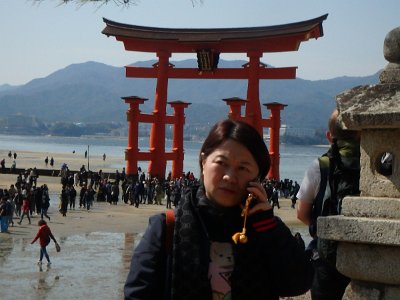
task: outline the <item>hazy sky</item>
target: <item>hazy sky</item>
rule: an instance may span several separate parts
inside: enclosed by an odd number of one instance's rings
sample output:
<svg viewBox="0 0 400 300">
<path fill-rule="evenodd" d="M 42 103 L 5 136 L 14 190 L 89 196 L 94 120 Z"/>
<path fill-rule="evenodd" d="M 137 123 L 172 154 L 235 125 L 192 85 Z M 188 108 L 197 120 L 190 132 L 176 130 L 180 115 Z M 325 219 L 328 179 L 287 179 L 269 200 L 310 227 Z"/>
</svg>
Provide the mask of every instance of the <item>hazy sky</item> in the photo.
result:
<svg viewBox="0 0 400 300">
<path fill-rule="evenodd" d="M 400 0 L 375 1 L 371 0 L 339 0 L 333 1 L 311 0 L 274 1 L 270 0 L 204 0 L 202 4 L 192 5 L 191 0 L 141 0 L 138 5 L 125 8 L 116 6 L 111 0 L 109 4 L 101 6 L 90 4 L 79 7 L 75 4 L 61 5 L 59 0 L 44 0 L 38 5 L 34 0 L 0 0 L 0 85 L 8 83 L 14 85 L 24 84 L 35 78 L 44 77 L 71 64 L 93 61 L 121 67 L 137 61 L 156 58 L 153 53 L 128 52 L 123 49 L 123 44 L 112 37 L 108 38 L 100 32 L 105 27 L 102 17 L 123 23 L 145 26 L 199 28 L 267 26 L 296 22 L 314 18 L 329 13 L 328 19 L 323 23 L 324 36 L 317 40 L 311 40 L 302 44 L 298 52 L 291 52 L 275 54 L 264 54 L 262 61 L 277 67 L 298 66 L 297 77 L 313 80 L 334 78 L 340 76 L 364 76 L 373 74 L 386 65 L 382 52 L 384 39 L 387 33 L 394 28 L 400 26 Z M 173 55 L 171 60 L 195 58 L 195 54 L 182 56 Z M 222 59 L 245 59 L 245 56 L 222 55 Z"/>
</svg>

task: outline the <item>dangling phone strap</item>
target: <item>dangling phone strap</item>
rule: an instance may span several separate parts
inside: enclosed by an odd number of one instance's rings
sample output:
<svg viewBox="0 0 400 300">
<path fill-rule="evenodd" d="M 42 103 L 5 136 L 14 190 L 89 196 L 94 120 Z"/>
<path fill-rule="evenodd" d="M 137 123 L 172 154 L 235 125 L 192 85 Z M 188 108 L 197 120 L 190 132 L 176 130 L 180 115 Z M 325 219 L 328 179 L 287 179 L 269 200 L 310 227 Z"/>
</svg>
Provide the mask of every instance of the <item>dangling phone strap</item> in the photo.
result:
<svg viewBox="0 0 400 300">
<path fill-rule="evenodd" d="M 232 238 L 232 239 L 236 245 L 239 241 L 239 243 L 247 243 L 248 239 L 246 235 L 246 225 L 249 206 L 253 198 L 253 194 L 249 194 L 246 200 L 244 208 L 243 208 L 241 216 L 244 218 L 244 222 L 242 232 L 238 232 L 233 235 Z"/>
</svg>

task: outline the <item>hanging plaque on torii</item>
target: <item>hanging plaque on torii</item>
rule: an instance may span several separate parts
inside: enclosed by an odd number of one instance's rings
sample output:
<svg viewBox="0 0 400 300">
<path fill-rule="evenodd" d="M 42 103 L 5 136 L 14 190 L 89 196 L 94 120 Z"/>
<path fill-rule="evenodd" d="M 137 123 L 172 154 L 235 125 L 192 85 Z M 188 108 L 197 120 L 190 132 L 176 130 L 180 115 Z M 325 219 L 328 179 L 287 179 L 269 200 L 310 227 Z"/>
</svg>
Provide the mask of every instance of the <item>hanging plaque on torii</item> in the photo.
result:
<svg viewBox="0 0 400 300">
<path fill-rule="evenodd" d="M 238 28 L 183 29 L 177 28 L 160 28 L 140 26 L 119 23 L 103 18 L 106 25 L 102 33 L 124 43 L 125 50 L 156 53 L 159 61 L 151 67 L 142 67 L 126 66 L 126 76 L 134 78 L 153 78 L 157 79 L 153 111 L 151 115 L 141 114 L 138 107 L 145 99 L 136 96 L 123 98 L 131 105 L 128 111 L 129 128 L 126 155 L 127 164 L 126 172 L 129 176 L 137 173 L 137 161 L 142 160 L 149 160 L 148 172 L 153 176 L 164 178 L 166 170 L 167 160 L 172 160 L 172 178 L 180 177 L 183 171 L 183 127 L 185 120 L 183 111 L 190 103 L 179 101 L 173 105 L 175 112 L 174 116 L 168 116 L 166 112 L 168 89 L 168 79 L 240 79 L 248 81 L 247 98 L 242 104 L 246 107 L 243 117 L 237 105 L 230 101 L 230 118 L 242 120 L 252 125 L 262 136 L 264 127 L 270 128 L 270 152 L 272 165 L 267 178 L 279 180 L 279 142 L 280 112 L 285 105 L 274 102 L 265 105 L 270 111 L 270 116 L 267 120 L 262 118 L 261 108 L 259 96 L 259 81 L 267 79 L 296 79 L 296 67 L 269 67 L 259 61 L 264 53 L 269 53 L 291 51 L 297 51 L 301 43 L 312 38 L 316 39 L 323 36 L 322 22 L 327 19 L 327 14 L 317 18 L 300 22 L 273 26 Z M 220 53 L 245 53 L 250 60 L 240 68 L 218 68 Z M 199 68 L 176 68 L 168 61 L 173 53 L 196 53 Z M 137 127 L 138 121 L 151 123 L 149 152 L 140 152 L 137 146 L 138 134 Z M 165 124 L 174 124 L 173 150 L 170 154 L 165 151 Z"/>
</svg>

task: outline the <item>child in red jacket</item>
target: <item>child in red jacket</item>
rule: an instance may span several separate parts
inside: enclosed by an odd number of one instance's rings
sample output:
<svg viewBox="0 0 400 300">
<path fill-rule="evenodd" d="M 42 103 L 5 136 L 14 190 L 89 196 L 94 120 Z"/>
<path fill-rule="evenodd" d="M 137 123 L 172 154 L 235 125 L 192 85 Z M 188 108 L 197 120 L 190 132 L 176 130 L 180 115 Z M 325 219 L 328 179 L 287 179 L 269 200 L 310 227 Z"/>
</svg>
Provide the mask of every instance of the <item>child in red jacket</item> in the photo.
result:
<svg viewBox="0 0 400 300">
<path fill-rule="evenodd" d="M 50 229 L 47 225 L 46 221 L 42 219 L 38 221 L 38 226 L 40 226 L 39 230 L 36 236 L 31 243 L 31 244 L 35 243 L 37 239 L 39 239 L 40 247 L 40 258 L 38 262 L 39 266 L 40 265 L 42 264 L 43 254 L 46 258 L 49 266 L 51 264 L 49 256 L 46 249 L 47 245 L 50 243 L 50 239 L 52 239 L 56 245 L 57 249 L 59 248 L 58 244 L 52 233 Z"/>
</svg>

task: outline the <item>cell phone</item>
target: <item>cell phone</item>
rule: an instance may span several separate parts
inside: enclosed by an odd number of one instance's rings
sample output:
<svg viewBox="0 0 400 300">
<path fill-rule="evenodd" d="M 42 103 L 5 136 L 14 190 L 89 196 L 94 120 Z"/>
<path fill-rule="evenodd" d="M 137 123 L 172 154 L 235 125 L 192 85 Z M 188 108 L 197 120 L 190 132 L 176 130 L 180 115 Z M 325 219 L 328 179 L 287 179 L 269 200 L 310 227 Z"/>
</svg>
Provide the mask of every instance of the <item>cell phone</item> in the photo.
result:
<svg viewBox="0 0 400 300">
<path fill-rule="evenodd" d="M 252 182 L 258 182 L 259 184 L 260 180 L 260 177 L 258 176 L 253 179 L 249 181 L 249 183 Z M 246 193 L 246 195 L 242 201 L 242 202 L 244 205 L 248 197 L 248 193 Z M 256 202 L 257 201 L 252 201 L 250 205 L 250 207 L 254 206 Z M 254 199 L 257 197 L 253 196 Z M 250 186 L 250 184 L 247 185 Z"/>
</svg>

